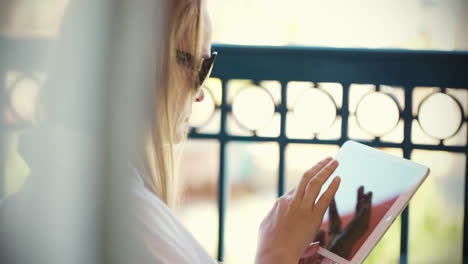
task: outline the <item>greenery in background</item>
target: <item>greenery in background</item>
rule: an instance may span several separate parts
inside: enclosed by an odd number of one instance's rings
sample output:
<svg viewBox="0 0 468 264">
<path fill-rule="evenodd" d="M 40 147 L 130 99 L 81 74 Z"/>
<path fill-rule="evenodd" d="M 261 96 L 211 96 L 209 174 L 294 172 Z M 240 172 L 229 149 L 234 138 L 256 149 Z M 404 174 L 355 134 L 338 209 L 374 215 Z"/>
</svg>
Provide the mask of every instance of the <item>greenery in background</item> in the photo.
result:
<svg viewBox="0 0 468 264">
<path fill-rule="evenodd" d="M 463 226 L 463 204 L 458 201 L 458 205 L 453 203 L 448 195 L 444 194 L 440 183 L 429 177 L 412 201 L 410 208 L 410 221 L 409 230 L 410 234 L 409 247 L 409 263 L 462 263 Z"/>
<path fill-rule="evenodd" d="M 391 226 L 387 232 L 382 238 L 367 258 L 364 263 L 367 264 L 376 264 L 399 263 L 400 251 L 400 243 L 401 221 L 401 217 L 398 217 Z"/>
</svg>

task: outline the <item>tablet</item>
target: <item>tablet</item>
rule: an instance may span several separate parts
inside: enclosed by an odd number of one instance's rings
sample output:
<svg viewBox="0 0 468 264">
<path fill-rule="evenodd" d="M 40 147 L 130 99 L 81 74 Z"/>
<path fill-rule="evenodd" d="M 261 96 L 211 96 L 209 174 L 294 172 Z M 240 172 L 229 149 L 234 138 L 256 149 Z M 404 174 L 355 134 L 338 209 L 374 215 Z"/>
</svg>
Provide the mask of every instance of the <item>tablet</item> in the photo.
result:
<svg viewBox="0 0 468 264">
<path fill-rule="evenodd" d="M 324 218 L 321 229 L 325 231 L 322 235 L 320 248 L 318 254 L 340 264 L 347 264 L 362 263 L 394 221 L 400 214 L 429 174 L 429 168 L 420 164 L 381 151 L 353 141 L 347 141 L 342 147 L 336 157 L 339 162 L 339 166 L 322 188 L 322 193 L 336 175 L 341 177 L 341 184 L 335 196 L 335 200 L 330 206 Z"/>
</svg>

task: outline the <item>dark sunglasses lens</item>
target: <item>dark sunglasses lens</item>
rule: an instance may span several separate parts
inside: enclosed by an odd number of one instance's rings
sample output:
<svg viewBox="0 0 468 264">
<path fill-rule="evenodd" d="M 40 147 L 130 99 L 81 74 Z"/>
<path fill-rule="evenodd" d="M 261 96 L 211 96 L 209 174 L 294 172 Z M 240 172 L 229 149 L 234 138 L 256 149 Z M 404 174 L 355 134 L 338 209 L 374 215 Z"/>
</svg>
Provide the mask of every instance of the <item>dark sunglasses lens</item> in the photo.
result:
<svg viewBox="0 0 468 264">
<path fill-rule="evenodd" d="M 211 64 L 204 65 L 201 70 L 199 74 L 199 84 L 202 85 L 205 81 L 210 76 L 214 66 L 214 60 L 209 63 Z"/>
</svg>

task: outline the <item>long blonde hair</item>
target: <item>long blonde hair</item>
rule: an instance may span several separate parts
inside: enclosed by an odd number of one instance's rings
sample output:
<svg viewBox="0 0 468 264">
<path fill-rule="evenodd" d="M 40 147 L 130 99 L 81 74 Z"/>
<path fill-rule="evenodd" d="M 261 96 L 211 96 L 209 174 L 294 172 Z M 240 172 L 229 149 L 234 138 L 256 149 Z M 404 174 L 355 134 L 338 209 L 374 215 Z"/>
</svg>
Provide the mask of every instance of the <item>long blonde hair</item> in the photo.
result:
<svg viewBox="0 0 468 264">
<path fill-rule="evenodd" d="M 158 85 L 153 102 L 152 117 L 146 124 L 145 131 L 143 157 L 141 166 L 146 184 L 161 200 L 171 207 L 177 204 L 179 194 L 178 167 L 174 149 L 175 145 L 177 129 L 180 124 L 177 108 L 179 104 L 186 102 L 180 99 L 181 95 L 193 96 L 193 87 L 187 87 L 187 80 L 192 80 L 195 86 L 195 79 L 186 77 L 191 73 L 179 66 L 176 60 L 176 50 L 181 49 L 194 55 L 196 60 L 200 59 L 201 55 L 202 9 L 202 0 L 171 0 L 169 4 L 169 13 L 166 31 L 167 38 L 164 42 L 163 58 L 161 79 Z M 179 142 L 187 139 L 187 132 Z M 191 89 L 185 93 L 181 90 L 185 88 Z"/>
</svg>

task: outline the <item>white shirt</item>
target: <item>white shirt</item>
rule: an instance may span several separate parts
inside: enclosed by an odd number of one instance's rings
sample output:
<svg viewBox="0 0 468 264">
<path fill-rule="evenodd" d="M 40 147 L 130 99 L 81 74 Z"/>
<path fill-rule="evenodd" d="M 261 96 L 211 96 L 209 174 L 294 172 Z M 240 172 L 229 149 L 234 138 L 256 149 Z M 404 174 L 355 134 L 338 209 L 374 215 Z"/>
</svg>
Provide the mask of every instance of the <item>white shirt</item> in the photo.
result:
<svg viewBox="0 0 468 264">
<path fill-rule="evenodd" d="M 152 263 L 163 264 L 194 264 L 198 263 L 203 264 L 215 264 L 217 263 L 202 247 L 192 235 L 180 222 L 174 215 L 164 202 L 146 187 L 141 177 L 136 171 L 136 177 L 132 184 L 132 188 L 131 192 L 132 198 L 135 198 L 137 213 L 138 224 L 141 229 L 139 235 L 142 240 L 145 254 L 149 254 L 144 258 Z"/>
</svg>

